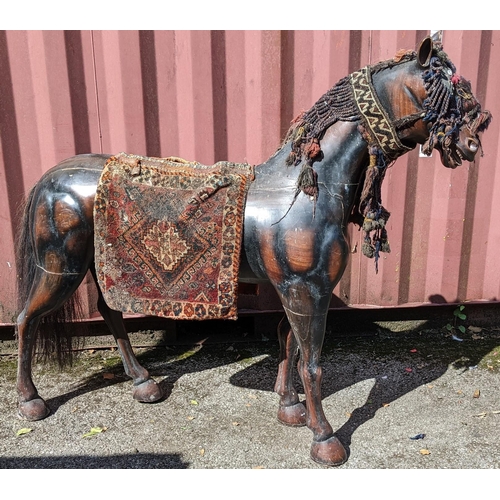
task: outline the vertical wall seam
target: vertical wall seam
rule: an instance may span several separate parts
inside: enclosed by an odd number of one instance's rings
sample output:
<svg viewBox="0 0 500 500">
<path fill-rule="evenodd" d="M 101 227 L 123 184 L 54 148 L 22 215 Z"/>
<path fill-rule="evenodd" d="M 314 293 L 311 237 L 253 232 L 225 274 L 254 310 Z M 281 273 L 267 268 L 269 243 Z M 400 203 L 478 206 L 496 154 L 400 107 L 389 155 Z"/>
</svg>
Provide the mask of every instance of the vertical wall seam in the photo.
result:
<svg viewBox="0 0 500 500">
<path fill-rule="evenodd" d="M 94 30 L 90 30 L 90 38 L 91 48 L 92 62 L 94 81 L 95 99 L 96 105 L 97 125 L 99 141 L 99 153 L 103 154 L 102 128 L 100 112 L 99 95 L 97 79 L 96 57 L 95 55 Z"/>
</svg>

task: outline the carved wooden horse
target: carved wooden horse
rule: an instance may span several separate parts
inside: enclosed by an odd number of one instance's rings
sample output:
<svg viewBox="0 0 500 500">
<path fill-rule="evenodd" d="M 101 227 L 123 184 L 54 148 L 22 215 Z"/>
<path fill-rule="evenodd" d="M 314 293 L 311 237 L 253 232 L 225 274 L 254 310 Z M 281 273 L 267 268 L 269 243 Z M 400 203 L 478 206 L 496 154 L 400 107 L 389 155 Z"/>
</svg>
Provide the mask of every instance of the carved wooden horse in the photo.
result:
<svg viewBox="0 0 500 500">
<path fill-rule="evenodd" d="M 347 228 L 349 222 L 359 222 L 365 232 L 364 252 L 377 260 L 380 251 L 389 251 L 385 223 L 389 215 L 380 202 L 380 187 L 386 167 L 403 154 L 422 144 L 426 153 L 438 149 L 445 167 L 456 168 L 463 160 L 472 161 L 480 145 L 478 134 L 486 128 L 491 118 L 489 112 L 483 111 L 471 92 L 467 81 L 456 75 L 454 66 L 438 44 L 426 37 L 417 51 L 399 52 L 394 59 L 365 68 L 342 79 L 294 122 L 283 144 L 271 158 L 255 168 L 255 179 L 249 189 L 245 211 L 243 245 L 239 278 L 241 282 L 258 283 L 270 280 L 281 299 L 287 317 L 278 328 L 281 356 L 275 390 L 279 396 L 278 421 L 291 426 L 308 426 L 313 433 L 311 457 L 320 464 L 339 465 L 346 461 L 347 454 L 327 419 L 322 408 L 320 356 L 324 339 L 326 318 L 333 290 L 344 272 L 349 256 Z M 50 412 L 33 383 L 31 367 L 37 338 L 44 338 L 39 327 L 71 298 L 89 269 L 96 276 L 94 262 L 93 217 L 94 197 L 102 169 L 110 155 L 90 154 L 66 159 L 43 175 L 28 196 L 18 247 L 19 293 L 22 310 L 17 321 L 19 356 L 17 385 L 20 415 L 29 420 L 43 419 Z M 162 396 L 158 385 L 135 357 L 124 326 L 121 312 L 110 309 L 100 293 L 98 308 L 115 337 L 126 372 L 133 380 L 133 397 L 142 402 L 154 402 Z M 299 352 L 298 370 L 305 390 L 306 405 L 301 402 L 292 382 L 292 370 Z M 46 350 L 56 342 L 52 339 L 44 342 Z"/>
</svg>

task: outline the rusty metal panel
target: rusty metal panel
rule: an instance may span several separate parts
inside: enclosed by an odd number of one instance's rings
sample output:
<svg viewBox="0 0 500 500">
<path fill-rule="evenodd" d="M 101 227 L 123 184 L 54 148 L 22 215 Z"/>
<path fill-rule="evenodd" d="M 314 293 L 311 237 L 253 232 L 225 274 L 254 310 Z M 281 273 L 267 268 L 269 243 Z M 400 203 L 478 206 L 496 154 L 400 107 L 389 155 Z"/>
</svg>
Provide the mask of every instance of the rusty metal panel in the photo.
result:
<svg viewBox="0 0 500 500">
<path fill-rule="evenodd" d="M 45 170 L 73 154 L 92 152 L 117 153 L 121 151 L 150 156 L 178 156 L 208 164 L 221 160 L 259 164 L 273 154 L 293 118 L 306 109 L 342 77 L 364 65 L 390 58 L 401 48 L 415 48 L 428 31 L 201 31 L 132 31 L 11 31 L 0 31 L 0 202 L 1 206 L 0 323 L 11 324 L 15 317 L 14 235 L 17 225 L 17 212 L 24 195 Z M 500 53 L 500 31 L 443 31 L 443 46 L 461 73 L 472 82 L 474 92 L 485 108 L 493 112 L 494 119 L 483 139 L 483 156 L 452 171 L 443 167 L 437 154 L 421 158 L 417 149 L 399 159 L 387 174 L 383 189 L 384 204 L 392 214 L 388 226 L 392 252 L 384 256 L 377 275 L 371 261 L 360 254 L 361 234 L 351 227 L 352 260 L 335 292 L 335 304 L 389 306 L 434 302 L 497 301 L 500 294 L 500 266 L 497 255 L 500 244 L 500 227 L 495 217 L 500 211 L 500 176 L 497 172 L 500 106 L 498 80 Z M 89 300 L 88 315 L 95 311 Z"/>
</svg>

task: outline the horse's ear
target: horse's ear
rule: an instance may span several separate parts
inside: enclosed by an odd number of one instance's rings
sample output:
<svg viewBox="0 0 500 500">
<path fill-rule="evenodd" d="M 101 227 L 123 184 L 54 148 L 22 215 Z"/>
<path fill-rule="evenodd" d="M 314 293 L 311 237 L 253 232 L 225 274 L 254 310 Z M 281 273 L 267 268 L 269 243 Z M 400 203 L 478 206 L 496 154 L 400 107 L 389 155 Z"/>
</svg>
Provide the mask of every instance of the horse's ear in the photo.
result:
<svg viewBox="0 0 500 500">
<path fill-rule="evenodd" d="M 417 59 L 419 64 L 423 67 L 428 67 L 430 63 L 431 55 L 432 57 L 433 42 L 431 37 L 426 37 L 421 43 L 417 53 Z"/>
</svg>

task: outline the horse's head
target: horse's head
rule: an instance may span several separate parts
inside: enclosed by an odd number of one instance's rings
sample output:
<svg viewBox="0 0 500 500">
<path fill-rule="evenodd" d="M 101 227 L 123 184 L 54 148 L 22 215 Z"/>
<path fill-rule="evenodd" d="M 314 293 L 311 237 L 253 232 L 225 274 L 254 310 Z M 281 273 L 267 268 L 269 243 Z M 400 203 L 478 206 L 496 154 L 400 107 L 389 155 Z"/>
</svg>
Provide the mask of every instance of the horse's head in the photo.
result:
<svg viewBox="0 0 500 500">
<path fill-rule="evenodd" d="M 473 161 L 477 152 L 482 147 L 478 134 L 487 128 L 491 120 L 491 113 L 487 111 L 482 111 L 479 103 L 472 92 L 470 82 L 461 76 L 457 75 L 455 67 L 448 57 L 443 51 L 440 43 L 434 42 L 429 36 L 421 44 L 417 53 L 416 62 L 422 73 L 423 85 L 425 96 L 422 102 L 423 116 L 422 121 L 425 126 L 426 137 L 424 141 L 417 141 L 423 144 L 422 148 L 423 154 L 430 155 L 434 148 L 439 151 L 443 165 L 450 168 L 455 168 L 461 164 L 463 160 Z"/>
<path fill-rule="evenodd" d="M 473 161 L 481 145 L 478 134 L 487 128 L 491 120 L 491 114 L 487 111 L 482 111 L 479 103 L 472 93 L 470 83 L 456 73 L 455 67 L 440 45 L 429 37 L 424 39 L 417 51 L 400 51 L 391 61 L 385 61 L 353 73 L 351 78 L 355 101 L 362 119 L 361 130 L 369 145 L 370 164 L 367 170 L 359 203 L 359 212 L 364 216 L 363 227 L 365 234 L 363 253 L 368 256 L 378 258 L 378 251 L 388 251 L 387 237 L 385 227 L 389 214 L 381 204 L 380 188 L 387 166 L 420 143 L 423 153 L 430 155 L 434 148 L 439 151 L 442 163 L 448 168 L 456 168 L 464 160 Z"/>
</svg>

